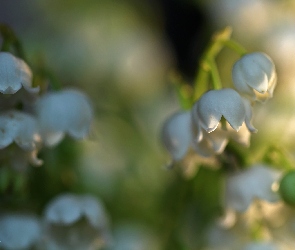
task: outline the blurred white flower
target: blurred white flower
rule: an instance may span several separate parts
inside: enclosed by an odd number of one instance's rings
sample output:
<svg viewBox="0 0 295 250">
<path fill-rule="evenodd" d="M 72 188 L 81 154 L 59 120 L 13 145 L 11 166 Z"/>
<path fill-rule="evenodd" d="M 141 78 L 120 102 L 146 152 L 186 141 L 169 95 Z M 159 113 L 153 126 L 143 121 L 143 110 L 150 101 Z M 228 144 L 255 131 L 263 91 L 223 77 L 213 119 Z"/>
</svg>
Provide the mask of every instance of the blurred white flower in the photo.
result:
<svg viewBox="0 0 295 250">
<path fill-rule="evenodd" d="M 37 123 L 34 117 L 26 113 L 19 111 L 11 110 L 6 112 L 0 113 L 0 150 L 8 146 L 14 142 L 21 148 L 26 151 L 32 151 L 36 149 L 41 140 L 38 129 Z"/>
<path fill-rule="evenodd" d="M 114 243 L 112 249 L 113 250 L 158 250 L 162 249 L 160 246 L 158 238 L 154 235 L 152 231 L 145 227 L 141 225 L 139 225 L 132 223 L 121 223 L 115 228 L 114 233 Z"/>
<path fill-rule="evenodd" d="M 254 243 L 250 243 L 243 248 L 243 250 L 278 250 L 279 248 L 274 244 L 270 242 L 252 242 Z"/>
<path fill-rule="evenodd" d="M 45 229 L 45 243 L 48 249 L 97 249 L 109 241 L 110 241 L 109 226 L 108 218 L 103 205 L 97 198 L 87 195 L 62 194 L 49 203 L 49 204 L 46 208 L 44 217 Z"/>
<path fill-rule="evenodd" d="M 265 200 L 269 202 L 275 202 L 279 201 L 279 195 L 272 190 L 272 185 L 280 178 L 281 174 L 280 172 L 274 170 L 267 166 L 261 165 L 255 165 L 247 169 L 227 176 L 226 181 L 225 198 L 225 202 L 227 206 L 238 211 L 242 212 L 246 210 L 254 199 L 260 199 Z"/>
<path fill-rule="evenodd" d="M 264 101 L 272 97 L 274 89 L 276 85 L 277 80 L 277 76 L 274 63 L 270 57 L 264 53 L 257 52 L 247 54 L 242 57 L 234 64 L 232 72 L 232 76 L 235 87 L 239 93 L 246 96 L 252 101 Z"/>
<path fill-rule="evenodd" d="M 93 112 L 92 107 L 88 98 L 85 94 L 78 90 L 72 89 L 66 89 L 56 92 L 50 92 L 41 97 L 36 104 L 37 119 L 39 120 L 41 134 L 46 146 L 53 146 L 59 143 L 63 138 L 66 133 L 77 139 L 83 138 L 88 134 L 93 116 Z"/>
<path fill-rule="evenodd" d="M 245 122 L 249 130 L 249 131 L 253 132 L 257 131 L 252 126 L 248 126 L 251 122 L 252 115 L 250 103 L 244 102 L 240 95 L 234 90 L 229 88 L 217 90 L 211 90 L 202 95 L 200 99 L 195 103 L 192 111 L 192 115 L 195 122 L 199 124 L 205 131 L 209 133 L 213 131 L 217 128 L 220 121 L 223 116 L 234 130 L 238 131 L 244 122 Z"/>
<path fill-rule="evenodd" d="M 14 94 L 22 88 L 22 87 L 29 92 L 33 93 L 37 93 L 40 89 L 38 87 L 34 88 L 32 86 L 32 73 L 29 67 L 22 59 L 18 58 L 7 52 L 0 52 L 0 92 L 4 94 Z"/>
<path fill-rule="evenodd" d="M 164 145 L 175 161 L 181 160 L 186 154 L 191 144 L 192 140 L 191 116 L 190 111 L 184 111 L 182 112 L 178 112 L 174 114 L 169 118 L 165 122 L 162 131 L 162 140 Z"/>
<path fill-rule="evenodd" d="M 11 250 L 10 249 L 16 250 L 27 249 L 31 249 L 31 247 L 35 246 L 40 239 L 41 235 L 41 226 L 39 221 L 36 217 L 32 215 L 18 214 L 2 214 L 0 217 L 0 248 Z"/>
</svg>

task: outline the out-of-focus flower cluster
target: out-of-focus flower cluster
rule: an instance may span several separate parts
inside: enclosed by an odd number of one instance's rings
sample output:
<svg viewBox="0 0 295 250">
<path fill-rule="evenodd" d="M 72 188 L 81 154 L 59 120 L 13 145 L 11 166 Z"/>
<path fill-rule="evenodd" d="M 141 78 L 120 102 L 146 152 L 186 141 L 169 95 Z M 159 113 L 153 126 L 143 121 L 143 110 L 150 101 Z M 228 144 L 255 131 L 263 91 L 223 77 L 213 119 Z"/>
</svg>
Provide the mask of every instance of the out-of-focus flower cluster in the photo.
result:
<svg viewBox="0 0 295 250">
<path fill-rule="evenodd" d="M 272 97 L 274 89 L 276 85 L 276 73 L 274 64 L 270 58 L 264 53 L 257 52 L 244 55 L 234 64 L 232 71 L 233 82 L 235 89 L 231 88 L 227 88 L 211 90 L 205 93 L 194 104 L 190 111 L 181 111 L 174 114 L 165 122 L 163 130 L 163 143 L 171 155 L 174 161 L 179 161 L 186 155 L 190 147 L 199 155 L 205 157 L 209 157 L 223 152 L 229 140 L 232 139 L 245 146 L 249 146 L 250 134 L 257 131 L 251 122 L 252 118 L 252 107 L 256 101 L 264 101 Z"/>
<path fill-rule="evenodd" d="M 89 195 L 77 195 L 68 193 L 60 195 L 52 200 L 46 207 L 42 218 L 32 214 L 17 212 L 13 213 L 9 212 L 8 213 L 2 212 L 0 216 L 0 249 L 32 249 L 30 248 L 39 249 L 58 250 L 65 249 L 100 249 L 101 247 L 111 243 L 111 235 L 109 229 L 109 218 L 101 201 L 94 197 Z"/>
<path fill-rule="evenodd" d="M 28 164 L 38 166 L 42 164 L 42 160 L 38 159 L 37 155 L 39 150 L 44 146 L 56 146 L 63 138 L 67 134 L 77 139 L 81 139 L 88 134 L 93 116 L 92 107 L 88 98 L 85 94 L 78 90 L 74 89 L 63 89 L 59 91 L 50 91 L 40 94 L 40 86 L 33 86 L 33 74 L 27 63 L 8 52 L 0 52 L 0 155 L 1 164 L 19 170 L 25 170 Z"/>
</svg>

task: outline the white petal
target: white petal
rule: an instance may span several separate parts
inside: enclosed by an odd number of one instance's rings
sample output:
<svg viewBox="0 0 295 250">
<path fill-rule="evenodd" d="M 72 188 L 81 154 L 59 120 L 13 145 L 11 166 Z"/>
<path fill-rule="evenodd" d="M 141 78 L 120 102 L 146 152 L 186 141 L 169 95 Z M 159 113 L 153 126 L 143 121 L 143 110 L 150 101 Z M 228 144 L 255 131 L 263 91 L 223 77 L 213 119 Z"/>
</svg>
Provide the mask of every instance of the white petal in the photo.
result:
<svg viewBox="0 0 295 250">
<path fill-rule="evenodd" d="M 244 104 L 245 110 L 245 123 L 248 129 L 251 133 L 256 133 L 258 131 L 252 124 L 252 108 L 251 104 L 249 100 L 245 98 L 242 98 Z"/>
<path fill-rule="evenodd" d="M 63 224 L 67 225 L 75 222 L 80 219 L 82 215 L 79 201 L 75 195 L 69 194 L 62 194 L 49 203 L 49 204 L 46 208 L 45 214 L 45 218 L 48 223 L 52 223 Z"/>
<path fill-rule="evenodd" d="M 237 92 L 232 89 L 228 89 L 214 90 L 209 91 L 200 98 L 198 102 L 197 113 L 203 127 L 207 132 L 211 132 L 216 129 L 220 120 L 222 116 L 228 121 L 232 128 L 238 131 L 240 127 L 243 123 L 245 119 L 245 109 L 242 100 L 240 96 Z"/>
<path fill-rule="evenodd" d="M 209 134 L 206 134 L 206 141 L 207 139 L 210 143 L 212 148 L 216 154 L 219 154 L 223 152 L 228 142 L 228 133 L 219 126 L 215 131 Z"/>
<path fill-rule="evenodd" d="M 227 126 L 228 134 L 229 138 L 232 139 L 240 144 L 247 147 L 250 145 L 250 140 L 251 134 L 245 124 L 246 123 L 244 123 L 238 132 L 237 132 L 230 127 L 229 125 Z"/>
<path fill-rule="evenodd" d="M 206 140 L 196 141 L 195 139 L 192 144 L 194 151 L 200 155 L 201 156 L 206 157 L 210 157 L 215 155 L 215 153 L 213 149 L 211 144 Z"/>
<path fill-rule="evenodd" d="M 247 169 L 234 174 L 228 176 L 226 182 L 226 190 L 225 197 L 227 206 L 241 212 L 246 210 L 254 198 L 258 198 L 270 202 L 275 202 L 279 200 L 278 194 L 274 193 L 271 188 L 273 183 L 279 179 L 281 174 L 277 171 L 273 170 L 269 167 L 261 165 L 256 165 Z"/>
<path fill-rule="evenodd" d="M 194 139 L 194 141 L 199 142 L 203 139 L 203 130 L 201 125 L 201 121 L 199 117 L 198 116 L 198 102 L 195 102 L 192 108 L 191 113 L 192 124 L 192 128 Z"/>
<path fill-rule="evenodd" d="M 210 133 L 203 132 L 203 139 L 199 141 L 195 139 L 193 142 L 193 147 L 196 152 L 200 155 L 204 157 L 210 157 L 216 154 L 221 154 L 224 150 L 228 142 L 228 138 L 227 131 L 224 130 L 220 128 L 220 124 L 219 127 L 214 131 Z"/>
<path fill-rule="evenodd" d="M 250 97 L 250 100 L 265 100 L 271 97 L 276 84 L 276 73 L 274 64 L 270 57 L 263 53 L 259 52 L 255 52 L 253 53 L 249 53 L 242 57 L 234 64 L 232 72 L 233 81 L 236 88 L 240 93 Z"/>
<path fill-rule="evenodd" d="M 277 247 L 274 243 L 268 242 L 255 242 L 247 244 L 243 250 L 279 250 L 278 245 Z"/>
<path fill-rule="evenodd" d="M 0 113 L 0 148 L 3 148 L 11 144 L 14 140 L 22 149 L 30 151 L 34 150 L 41 139 L 39 133 L 36 121 L 34 117 L 26 113 L 14 110 Z"/>
<path fill-rule="evenodd" d="M 71 89 L 66 89 L 61 91 L 57 92 L 48 93 L 43 96 L 37 101 L 36 108 L 37 113 L 40 124 L 41 131 L 43 136 L 46 140 L 45 143 L 52 146 L 54 143 L 58 143 L 60 139 L 63 135 L 63 133 L 67 133 L 73 137 L 77 139 L 81 139 L 88 134 L 93 117 L 93 113 L 91 105 L 89 100 L 86 95 L 81 92 L 77 90 Z M 53 139 L 50 137 L 54 135 Z"/>
<path fill-rule="evenodd" d="M 18 214 L 2 214 L 0 217 L 0 248 L 9 249 L 28 249 L 34 245 L 41 236 L 41 228 L 40 224 L 38 220 L 35 216 Z"/>
<path fill-rule="evenodd" d="M 104 229 L 107 225 L 107 218 L 104 207 L 103 206 L 101 202 L 96 198 L 92 196 L 88 195 L 85 195 L 80 197 L 80 205 L 82 213 L 88 218 L 89 223 L 93 226 L 98 229 Z"/>
<path fill-rule="evenodd" d="M 162 132 L 162 140 L 164 145 L 168 151 L 172 156 L 174 160 L 179 160 L 183 158 L 187 152 L 192 140 L 191 123 L 191 115 L 189 111 L 185 112 L 180 112 L 176 113 L 166 120 L 163 127 Z"/>
<path fill-rule="evenodd" d="M 22 60 L 18 58 L 7 52 L 0 52 L 0 92 L 4 94 L 14 94 L 24 86 L 27 91 L 34 92 L 38 92 L 40 88 L 32 88 L 32 73 L 30 69 L 26 63 Z"/>
</svg>

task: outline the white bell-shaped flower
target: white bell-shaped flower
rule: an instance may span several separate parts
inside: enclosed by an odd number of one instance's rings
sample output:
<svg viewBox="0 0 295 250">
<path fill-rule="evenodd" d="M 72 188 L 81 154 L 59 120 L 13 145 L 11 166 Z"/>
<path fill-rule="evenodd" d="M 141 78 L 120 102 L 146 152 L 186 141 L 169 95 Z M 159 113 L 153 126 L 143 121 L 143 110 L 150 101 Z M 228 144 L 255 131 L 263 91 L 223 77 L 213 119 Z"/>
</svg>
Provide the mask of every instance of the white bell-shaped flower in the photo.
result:
<svg viewBox="0 0 295 250">
<path fill-rule="evenodd" d="M 247 169 L 230 175 L 226 178 L 225 201 L 227 206 L 238 211 L 242 212 L 246 210 L 254 199 L 260 199 L 265 200 L 269 202 L 275 202 L 279 200 L 279 195 L 272 190 L 272 185 L 280 178 L 281 174 L 267 166 L 261 165 L 255 165 Z"/>
<path fill-rule="evenodd" d="M 191 144 L 192 139 L 191 116 L 190 110 L 185 112 L 178 112 L 174 114 L 169 118 L 165 121 L 162 131 L 162 140 L 164 145 L 175 161 L 181 160 L 186 154 Z"/>
<path fill-rule="evenodd" d="M 40 126 L 41 134 L 45 144 L 49 146 L 55 145 L 61 141 L 66 133 L 77 139 L 82 139 L 88 134 L 93 116 L 93 112 L 92 107 L 88 98 L 85 94 L 78 90 L 72 89 L 66 89 L 56 92 L 50 92 L 41 97 L 36 104 L 36 111 Z"/>
<path fill-rule="evenodd" d="M 193 125 L 194 140 L 192 140 L 192 144 L 193 148 L 199 155 L 204 157 L 208 157 L 212 156 L 216 154 L 221 154 L 224 150 L 229 140 L 228 136 L 227 131 L 221 128 L 221 126 L 218 126 L 213 132 L 209 133 L 203 130 L 200 124 L 199 120 L 197 120 L 197 117 L 193 117 Z M 196 102 L 195 106 L 195 108 L 197 104 Z"/>
<path fill-rule="evenodd" d="M 14 110 L 11 110 L 6 112 L 0 113 L 0 149 L 5 148 L 14 142 L 21 148 L 26 151 L 32 151 L 36 149 L 41 140 L 36 120 L 35 118 L 27 113 L 22 112 Z"/>
<path fill-rule="evenodd" d="M 46 236 L 45 243 L 47 247 L 46 249 L 95 249 L 110 240 L 108 221 L 108 218 L 103 205 L 97 198 L 89 195 L 84 195 L 64 194 L 59 196 L 49 203 L 45 211 L 45 224 Z"/>
<path fill-rule="evenodd" d="M 195 151 L 201 156 L 205 157 L 209 157 L 217 154 L 221 154 L 224 150 L 228 143 L 231 139 L 246 147 L 248 147 L 250 143 L 250 133 L 244 123 L 241 128 L 238 132 L 231 128 L 227 122 L 226 124 L 226 128 L 221 128 L 221 125 L 218 126 L 216 130 L 210 133 L 203 131 L 201 140 L 198 140 L 198 137 L 196 137 L 192 144 Z"/>
<path fill-rule="evenodd" d="M 0 52 L 0 92 L 4 94 L 14 94 L 22 88 L 22 87 L 29 92 L 33 93 L 37 93 L 39 90 L 39 88 L 32 88 L 32 74 L 31 70 L 27 64 L 21 59 L 14 56 L 10 53 L 6 52 Z"/>
<path fill-rule="evenodd" d="M 217 128 L 220 121 L 223 116 L 234 130 L 238 131 L 244 122 L 250 132 L 255 132 L 257 131 L 253 126 L 251 122 L 252 116 L 252 110 L 251 103 L 243 99 L 235 90 L 228 88 L 218 90 L 213 90 L 209 91 L 202 95 L 200 99 L 193 105 L 192 112 L 192 117 L 195 124 L 199 123 L 199 126 L 207 132 L 209 133 L 213 131 Z M 199 129 L 199 133 L 197 136 L 199 141 L 202 137 L 203 131 Z"/>
<path fill-rule="evenodd" d="M 258 52 L 253 52 L 245 55 L 238 60 L 234 65 L 232 71 L 232 76 L 235 87 L 239 93 L 246 96 L 252 101 L 258 100 L 259 101 L 264 101 L 272 97 L 274 89 L 276 85 L 277 80 L 277 76 L 274 63 L 270 57 L 264 53 Z"/>
<path fill-rule="evenodd" d="M 280 248 L 275 244 L 271 242 L 266 241 L 262 241 L 260 242 L 253 242 L 246 245 L 243 249 L 244 250 L 278 250 L 282 248 Z"/>
<path fill-rule="evenodd" d="M 32 247 L 36 246 L 36 243 L 40 240 L 41 236 L 41 226 L 39 221 L 36 217 L 32 215 L 18 214 L 0 214 L 0 249 L 15 250 L 27 249 L 31 249 Z"/>
<path fill-rule="evenodd" d="M 239 94 L 235 90 L 228 88 L 224 89 L 218 90 L 212 90 L 207 92 L 201 96 L 196 107 L 193 107 L 193 116 L 196 116 L 201 126 L 206 132 L 210 133 L 216 129 L 220 121 L 222 116 L 226 119 L 233 129 L 237 131 L 239 130 L 245 120 L 245 108 L 242 100 Z"/>
<path fill-rule="evenodd" d="M 159 238 L 156 234 L 148 228 L 146 228 L 141 225 L 136 224 L 132 223 L 122 223 L 117 225 L 114 231 L 114 243 L 112 249 L 113 250 L 158 250 L 162 249 Z"/>
<path fill-rule="evenodd" d="M 219 123 L 217 128 L 211 133 L 207 133 L 201 126 L 199 118 L 197 115 L 192 115 L 193 130 L 194 138 L 192 145 L 195 151 L 200 155 L 205 157 L 209 157 L 217 154 L 221 154 L 225 148 L 228 143 L 229 139 L 232 139 L 237 142 L 245 146 L 249 146 L 250 140 L 250 133 L 244 122 L 241 127 L 241 128 L 238 132 L 233 129 L 227 121 L 224 129 Z M 193 106 L 192 112 L 197 112 L 198 101 Z"/>
</svg>

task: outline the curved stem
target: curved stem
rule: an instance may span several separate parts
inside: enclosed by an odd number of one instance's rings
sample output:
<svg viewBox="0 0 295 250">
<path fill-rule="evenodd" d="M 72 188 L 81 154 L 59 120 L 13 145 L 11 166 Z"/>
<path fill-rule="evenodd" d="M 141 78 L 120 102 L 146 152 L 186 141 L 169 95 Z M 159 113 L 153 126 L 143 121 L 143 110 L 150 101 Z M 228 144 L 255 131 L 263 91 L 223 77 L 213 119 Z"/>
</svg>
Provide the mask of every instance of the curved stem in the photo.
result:
<svg viewBox="0 0 295 250">
<path fill-rule="evenodd" d="M 217 90 L 222 88 L 222 85 L 218 69 L 216 63 L 214 59 L 208 59 L 207 61 L 210 68 L 210 72 L 212 80 L 213 86 L 214 89 Z"/>
<path fill-rule="evenodd" d="M 4 24 L 0 24 L 0 33 L 3 39 L 3 42 L 1 47 L 1 51 L 9 51 L 10 46 L 13 46 L 14 50 L 15 48 L 16 55 L 26 61 L 24 51 L 21 44 L 19 40 L 13 31 L 10 27 Z"/>
<path fill-rule="evenodd" d="M 245 55 L 247 52 L 246 48 L 245 48 L 240 44 L 232 39 L 227 39 L 229 40 L 225 40 L 221 41 L 224 45 L 233 50 L 239 54 L 241 56 Z"/>
</svg>

